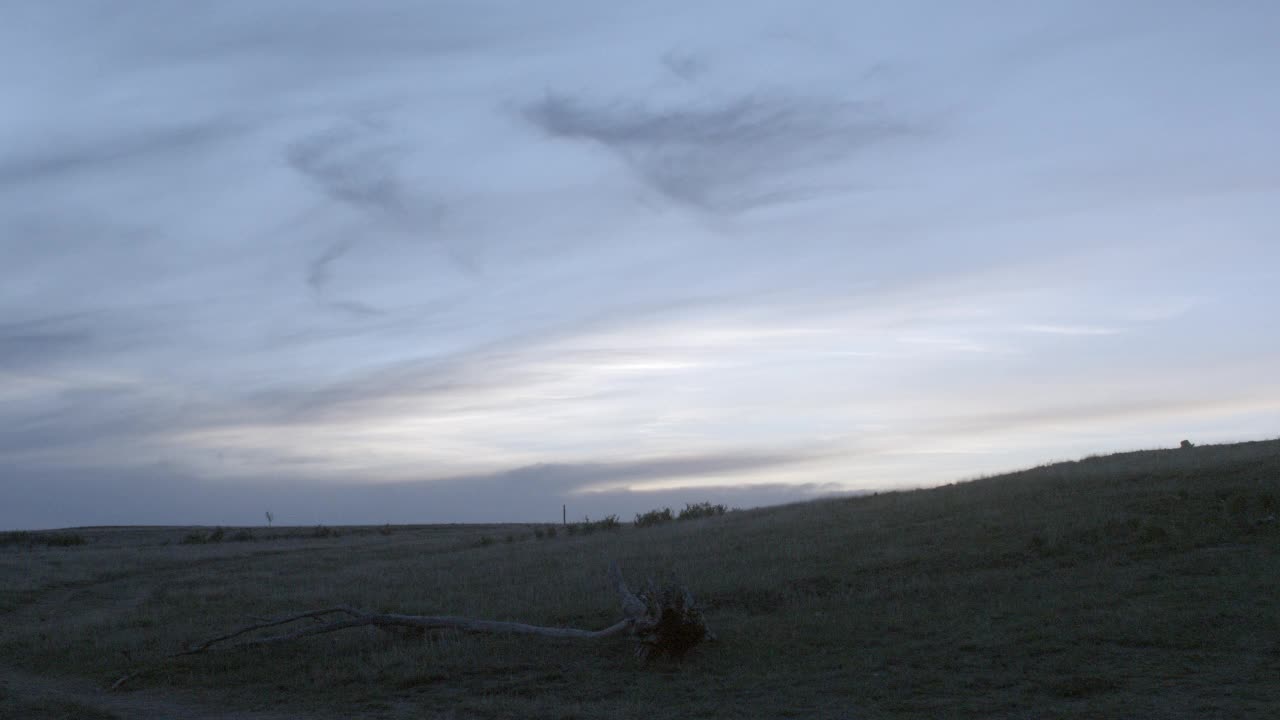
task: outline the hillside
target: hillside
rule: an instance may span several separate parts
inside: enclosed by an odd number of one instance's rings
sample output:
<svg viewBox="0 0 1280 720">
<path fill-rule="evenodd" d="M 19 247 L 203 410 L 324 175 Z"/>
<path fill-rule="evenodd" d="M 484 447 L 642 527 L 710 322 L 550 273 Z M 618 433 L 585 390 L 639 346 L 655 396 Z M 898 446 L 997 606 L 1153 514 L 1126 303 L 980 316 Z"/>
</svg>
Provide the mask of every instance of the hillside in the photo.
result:
<svg viewBox="0 0 1280 720">
<path fill-rule="evenodd" d="M 932 489 L 827 500 L 644 528 L 537 538 L 534 526 L 439 526 L 281 531 L 270 541 L 229 528 L 222 542 L 182 542 L 210 531 L 185 528 L 85 529 L 83 546 L 14 541 L 0 547 L 0 717 L 424 717 L 858 717 L 1273 717 L 1280 713 L 1280 585 L 1280 440 L 1095 457 Z M 164 664 L 115 694 L 98 689 L 150 660 L 260 617 L 343 604 L 390 612 L 446 614 L 602 629 L 620 616 L 604 572 L 614 558 L 632 578 L 676 576 L 695 591 L 718 638 L 680 663 L 636 661 L 626 640 L 556 641 L 440 634 L 422 640 L 357 630 L 264 649 L 195 656 Z"/>
</svg>

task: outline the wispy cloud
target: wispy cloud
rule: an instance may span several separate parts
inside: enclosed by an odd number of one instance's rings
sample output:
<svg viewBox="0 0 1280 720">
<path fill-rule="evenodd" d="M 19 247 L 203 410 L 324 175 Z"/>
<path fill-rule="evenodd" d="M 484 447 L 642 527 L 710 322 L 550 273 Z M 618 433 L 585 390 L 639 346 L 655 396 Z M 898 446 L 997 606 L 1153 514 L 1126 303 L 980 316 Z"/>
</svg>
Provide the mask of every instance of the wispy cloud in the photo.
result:
<svg viewBox="0 0 1280 720">
<path fill-rule="evenodd" d="M 1054 324 L 1030 324 L 1019 328 L 1025 332 L 1039 334 L 1071 336 L 1103 336 L 1120 334 L 1124 331 L 1119 328 L 1101 326 Z"/>
<path fill-rule="evenodd" d="M 379 138 L 375 127 L 363 124 L 359 126 L 344 126 L 310 136 L 294 143 L 286 151 L 288 165 L 308 178 L 330 199 L 367 211 L 381 218 L 400 223 L 409 222 L 414 216 L 426 217 L 418 206 L 426 204 L 421 198 L 415 198 L 398 174 L 394 159 L 407 149 Z"/>
<path fill-rule="evenodd" d="M 596 102 L 562 93 L 549 93 L 525 109 L 525 115 L 532 124 L 553 138 L 598 143 L 619 155 L 653 189 L 670 200 L 707 211 L 732 213 L 793 199 L 828 189 L 809 185 L 796 174 L 838 162 L 869 147 L 918 135 L 921 128 L 873 103 L 846 101 L 761 93 L 717 102 L 658 108 L 634 101 Z"/>
<path fill-rule="evenodd" d="M 239 123 L 221 120 L 182 125 L 154 127 L 144 130 L 123 130 L 85 139 L 70 138 L 47 147 L 15 152 L 0 162 L 0 186 L 26 185 L 46 180 L 91 173 L 102 174 L 120 171 L 126 165 L 188 154 L 226 140 L 243 131 Z"/>
<path fill-rule="evenodd" d="M 93 345 L 96 332 L 82 326 L 72 317 L 0 323 L 0 368 L 10 369 L 46 365 L 55 360 L 83 351 Z"/>
<path fill-rule="evenodd" d="M 1257 3 L 1023 3 L 988 18 L 953 3 L 674 3 L 669 8 L 572 0 L 415 3 L 232 0 L 177 10 L 166 3 L 24 3 L 0 29 L 0 477 L 0 527 L 38 506 L 70 521 L 127 517 L 139 494 L 162 499 L 151 522 L 227 521 L 248 498 L 291 499 L 302 521 L 527 519 L 565 503 L 593 514 L 682 500 L 791 499 L 826 488 L 921 484 L 1061 454 L 1198 434 L 1245 435 L 1276 426 L 1275 244 L 1277 86 L 1274 9 Z"/>
</svg>

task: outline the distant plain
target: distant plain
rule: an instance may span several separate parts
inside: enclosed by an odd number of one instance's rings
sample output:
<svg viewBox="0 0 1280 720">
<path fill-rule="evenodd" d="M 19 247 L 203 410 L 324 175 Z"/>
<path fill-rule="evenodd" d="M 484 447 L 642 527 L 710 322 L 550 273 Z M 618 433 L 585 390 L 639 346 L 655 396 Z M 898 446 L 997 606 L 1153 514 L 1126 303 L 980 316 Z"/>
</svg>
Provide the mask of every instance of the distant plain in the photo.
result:
<svg viewBox="0 0 1280 720">
<path fill-rule="evenodd" d="M 0 718 L 553 718 L 1280 717 L 1280 440 L 1098 456 L 925 490 L 895 492 L 736 512 L 709 518 L 573 534 L 545 525 L 457 525 L 312 528 L 85 528 L 0 535 Z M 463 635 L 447 632 L 413 638 L 363 628 L 272 646 L 161 660 L 186 645 L 264 618 L 341 604 L 385 612 L 445 614 L 599 630 L 621 617 L 605 569 L 615 559 L 631 580 L 676 578 L 693 590 L 718 638 L 681 661 L 641 662 L 625 638 L 593 641 Z M 142 670 L 121 691 L 105 691 L 118 677 Z"/>
</svg>

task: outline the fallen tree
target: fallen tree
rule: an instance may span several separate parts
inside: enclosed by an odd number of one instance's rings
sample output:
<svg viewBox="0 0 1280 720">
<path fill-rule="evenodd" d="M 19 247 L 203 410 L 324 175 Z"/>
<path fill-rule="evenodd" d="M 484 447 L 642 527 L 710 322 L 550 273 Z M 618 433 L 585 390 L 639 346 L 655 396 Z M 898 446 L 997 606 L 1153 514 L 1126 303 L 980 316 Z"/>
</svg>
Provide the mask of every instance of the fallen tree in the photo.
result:
<svg viewBox="0 0 1280 720">
<path fill-rule="evenodd" d="M 635 594 L 629 589 L 616 562 L 609 565 L 610 579 L 621 600 L 623 620 L 601 630 L 539 626 L 515 622 L 476 619 L 454 616 L 437 616 L 373 613 L 349 606 L 337 606 L 270 619 L 260 619 L 255 623 L 192 645 L 162 659 L 169 660 L 219 650 L 229 650 L 278 644 L 357 627 L 374 627 L 384 631 L 424 633 L 437 630 L 451 630 L 470 633 L 526 635 L 549 638 L 593 640 L 629 634 L 637 639 L 635 654 L 644 659 L 666 656 L 679 659 L 701 641 L 714 639 L 688 588 L 674 584 L 659 586 L 651 580 L 643 591 Z M 253 636 L 260 631 L 287 626 L 310 619 L 316 624 L 276 634 Z M 152 668 L 147 668 L 121 677 L 111 687 L 114 691 Z"/>
</svg>

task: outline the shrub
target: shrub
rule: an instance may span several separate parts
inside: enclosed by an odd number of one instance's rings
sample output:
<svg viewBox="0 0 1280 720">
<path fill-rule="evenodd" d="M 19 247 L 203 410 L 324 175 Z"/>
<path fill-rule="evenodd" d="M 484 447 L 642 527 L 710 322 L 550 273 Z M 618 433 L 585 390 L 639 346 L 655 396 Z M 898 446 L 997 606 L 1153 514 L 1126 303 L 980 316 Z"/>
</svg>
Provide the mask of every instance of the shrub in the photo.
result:
<svg viewBox="0 0 1280 720">
<path fill-rule="evenodd" d="M 582 522 L 568 525 L 568 530 L 570 535 L 581 534 L 588 535 L 600 531 L 617 530 L 622 526 L 615 513 L 597 521 L 591 521 L 589 517 L 585 517 Z"/>
<path fill-rule="evenodd" d="M 35 543 L 35 534 L 27 531 L 11 531 L 9 532 L 0 533 L 0 545 L 31 545 Z"/>
<path fill-rule="evenodd" d="M 251 531 L 244 529 L 237 532 L 232 536 L 231 540 L 237 542 L 244 542 L 257 541 L 255 536 Z"/>
<path fill-rule="evenodd" d="M 557 528 L 553 525 L 549 525 L 546 529 L 546 538 L 553 538 L 557 537 Z"/>
<path fill-rule="evenodd" d="M 494 544 L 495 540 L 491 537 L 486 535 L 479 538 L 478 544 L 483 547 L 488 546 Z"/>
<path fill-rule="evenodd" d="M 385 536 L 389 536 L 393 534 L 393 529 L 389 523 L 379 528 L 379 534 Z"/>
<path fill-rule="evenodd" d="M 650 527 L 673 520 L 673 514 L 671 508 L 664 508 L 660 510 L 655 509 L 645 513 L 636 515 L 634 525 L 639 528 Z"/>
<path fill-rule="evenodd" d="M 214 530 L 207 534 L 196 532 L 190 533 L 181 540 L 179 544 L 201 544 L 222 542 L 226 535 L 226 531 L 221 527 L 216 527 Z M 238 536 L 232 539 L 240 539 Z"/>
<path fill-rule="evenodd" d="M 722 504 L 713 505 L 707 501 L 700 503 L 689 503 L 678 515 L 678 520 L 687 520 L 718 516 L 727 513 L 727 508 Z"/>
<path fill-rule="evenodd" d="M 340 537 L 340 533 L 336 530 L 323 525 L 317 525 L 313 530 L 310 537 L 317 538 L 321 538 Z"/>
</svg>

